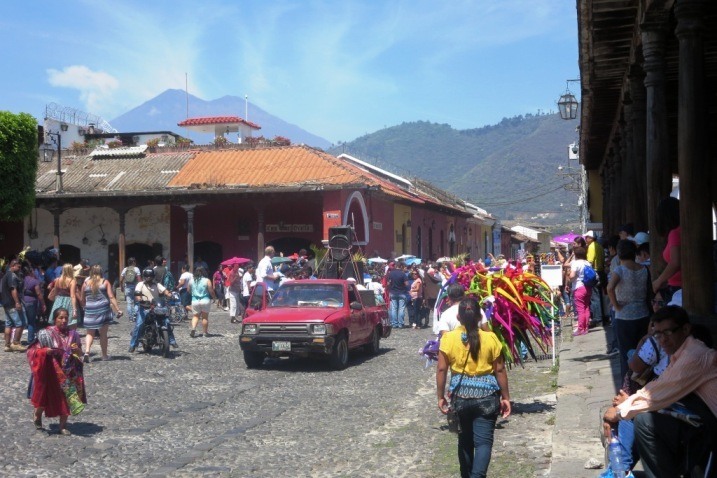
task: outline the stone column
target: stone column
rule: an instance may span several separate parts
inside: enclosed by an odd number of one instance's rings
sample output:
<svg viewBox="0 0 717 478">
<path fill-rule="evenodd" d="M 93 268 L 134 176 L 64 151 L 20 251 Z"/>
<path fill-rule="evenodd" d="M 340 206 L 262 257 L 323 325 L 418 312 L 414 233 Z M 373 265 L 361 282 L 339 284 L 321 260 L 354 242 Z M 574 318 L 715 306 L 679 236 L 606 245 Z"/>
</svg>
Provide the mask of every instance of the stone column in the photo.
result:
<svg viewBox="0 0 717 478">
<path fill-rule="evenodd" d="M 646 92 L 644 82 L 644 73 L 638 65 L 633 65 L 630 69 L 629 73 L 631 104 L 628 121 L 631 127 L 631 139 L 632 143 L 631 156 L 635 178 L 634 186 L 636 203 L 635 208 L 635 215 L 632 219 L 635 227 L 635 232 L 648 230 L 647 203 L 646 156 Z"/>
<path fill-rule="evenodd" d="M 126 249 L 125 224 L 125 220 L 126 210 L 122 209 L 117 211 L 119 220 L 119 227 L 118 250 L 118 258 L 119 266 L 118 277 L 121 277 L 121 273 L 126 263 Z"/>
<path fill-rule="evenodd" d="M 611 211 L 609 227 L 604 229 L 606 233 L 613 234 L 619 227 L 623 221 L 624 209 L 624 192 L 622 188 L 623 151 L 621 145 L 621 138 L 617 134 L 613 139 L 613 155 L 612 159 L 613 165 L 611 169 L 611 192 L 610 207 Z"/>
<path fill-rule="evenodd" d="M 621 182 L 621 189 L 623 192 L 623 198 L 624 206 L 622 212 L 622 219 L 621 224 L 628 223 L 635 223 L 638 212 L 638 202 L 636 184 L 636 167 L 634 159 L 633 125 L 631 120 L 632 110 L 632 101 L 630 97 L 624 104 L 624 115 L 625 121 L 622 122 L 622 140 L 623 162 Z"/>
<path fill-rule="evenodd" d="M 53 215 L 53 247 L 57 250 L 59 255 L 60 245 L 60 218 L 63 211 L 62 209 L 57 208 L 50 211 Z M 61 261 L 58 265 L 62 265 Z"/>
<path fill-rule="evenodd" d="M 194 233 L 193 229 L 194 215 L 194 211 L 197 205 L 195 204 L 190 205 L 182 205 L 181 207 L 186 211 L 187 215 L 187 222 L 186 226 L 187 234 L 187 256 L 188 270 L 193 273 L 194 257 Z"/>
<path fill-rule="evenodd" d="M 641 24 L 643 47 L 646 95 L 646 162 L 648 226 L 650 231 L 651 271 L 652 277 L 658 277 L 666 265 L 661 255 L 666 243 L 666 237 L 659 236 L 656 232 L 656 211 L 659 201 L 670 194 L 671 189 L 672 173 L 669 159 L 668 128 L 665 87 L 665 37 L 664 22 L 659 22 Z"/>
<path fill-rule="evenodd" d="M 257 237 L 257 248 L 258 260 L 264 257 L 265 241 L 264 233 L 265 231 L 265 222 L 264 209 L 257 209 L 257 220 L 258 224 Z"/>
<path fill-rule="evenodd" d="M 678 166 L 680 181 L 680 216 L 682 235 L 681 260 L 683 288 L 683 305 L 690 312 L 702 317 L 711 314 L 713 309 L 713 270 L 706 266 L 705 259 L 712 250 L 712 234 L 711 189 L 707 148 L 706 124 L 708 120 L 705 107 L 709 100 L 705 93 L 703 34 L 705 27 L 703 20 L 706 13 L 706 0 L 677 0 L 674 11 L 677 21 L 676 35 L 679 41 L 678 122 Z"/>
</svg>

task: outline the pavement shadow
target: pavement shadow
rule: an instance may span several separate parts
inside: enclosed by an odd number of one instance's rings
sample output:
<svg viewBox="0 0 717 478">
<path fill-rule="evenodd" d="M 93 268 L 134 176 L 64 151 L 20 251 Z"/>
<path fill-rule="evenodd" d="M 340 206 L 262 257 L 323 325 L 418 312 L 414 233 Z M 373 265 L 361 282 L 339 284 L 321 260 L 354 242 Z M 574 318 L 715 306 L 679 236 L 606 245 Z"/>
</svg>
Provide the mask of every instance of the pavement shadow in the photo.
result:
<svg viewBox="0 0 717 478">
<path fill-rule="evenodd" d="M 330 367 L 327 357 L 291 357 L 277 358 L 267 357 L 260 368 L 266 370 L 290 372 L 325 372 L 334 373 L 337 371 Z M 349 355 L 348 368 L 359 365 L 374 358 L 381 356 L 394 350 L 393 348 L 383 347 L 375 354 L 370 354 L 360 349 L 350 351 Z"/>
<path fill-rule="evenodd" d="M 69 431 L 74 435 L 85 437 L 89 437 L 97 434 L 103 431 L 104 427 L 93 423 L 85 422 L 73 422 L 69 420 L 66 426 Z M 59 424 L 52 424 L 47 429 L 47 433 L 51 435 L 59 435 Z"/>
<path fill-rule="evenodd" d="M 572 358 L 570 360 L 584 363 L 588 362 L 592 362 L 604 360 L 609 359 L 613 357 L 613 355 L 605 354 L 595 354 L 591 355 L 588 355 Z"/>
<path fill-rule="evenodd" d="M 513 402 L 511 409 L 512 409 L 511 414 L 516 415 L 536 413 L 542 413 L 551 412 L 555 411 L 556 405 L 555 403 L 548 403 L 535 401 L 533 402 L 522 403 L 520 402 Z"/>
</svg>

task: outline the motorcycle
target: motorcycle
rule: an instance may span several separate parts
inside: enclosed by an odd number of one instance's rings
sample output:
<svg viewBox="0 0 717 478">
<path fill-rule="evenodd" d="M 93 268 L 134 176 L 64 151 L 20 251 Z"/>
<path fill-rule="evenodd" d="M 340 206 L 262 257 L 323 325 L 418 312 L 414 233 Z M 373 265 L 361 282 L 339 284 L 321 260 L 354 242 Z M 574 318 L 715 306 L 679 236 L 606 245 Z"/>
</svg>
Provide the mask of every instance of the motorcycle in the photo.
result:
<svg viewBox="0 0 717 478">
<path fill-rule="evenodd" d="M 167 358 L 170 354 L 170 343 L 169 338 L 171 327 L 167 319 L 168 309 L 166 306 L 161 306 L 155 303 L 151 303 L 143 324 L 144 330 L 141 335 L 140 342 L 145 353 L 149 353 L 154 346 L 158 346 L 163 357 Z"/>
</svg>

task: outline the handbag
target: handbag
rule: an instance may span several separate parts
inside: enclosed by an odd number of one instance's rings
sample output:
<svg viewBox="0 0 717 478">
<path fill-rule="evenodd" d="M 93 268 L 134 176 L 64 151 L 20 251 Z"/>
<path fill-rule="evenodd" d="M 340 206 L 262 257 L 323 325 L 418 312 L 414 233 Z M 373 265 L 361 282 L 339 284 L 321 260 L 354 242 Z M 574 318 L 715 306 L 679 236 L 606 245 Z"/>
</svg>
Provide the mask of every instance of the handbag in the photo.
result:
<svg viewBox="0 0 717 478">
<path fill-rule="evenodd" d="M 463 372 L 456 387 L 451 394 L 449 405 L 449 409 L 447 413 L 447 418 L 448 430 L 452 433 L 460 433 L 461 431 L 460 422 L 457 411 L 455 405 L 458 390 L 460 389 L 465 374 Z M 468 359 L 470 355 L 470 351 L 468 351 L 463 367 L 463 371 L 465 372 L 465 367 L 467 363 Z"/>
</svg>

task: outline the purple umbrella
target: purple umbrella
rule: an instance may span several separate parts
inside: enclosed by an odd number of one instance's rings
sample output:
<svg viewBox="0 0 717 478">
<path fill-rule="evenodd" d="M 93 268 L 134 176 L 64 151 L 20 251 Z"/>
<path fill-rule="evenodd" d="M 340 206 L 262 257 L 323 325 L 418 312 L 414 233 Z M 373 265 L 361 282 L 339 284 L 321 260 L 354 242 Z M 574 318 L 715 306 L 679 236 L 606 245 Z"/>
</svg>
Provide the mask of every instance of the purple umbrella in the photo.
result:
<svg viewBox="0 0 717 478">
<path fill-rule="evenodd" d="M 580 237 L 580 234 L 576 234 L 572 232 L 553 237 L 553 241 L 556 242 L 565 243 L 569 243 L 573 242 L 576 237 Z"/>
</svg>

